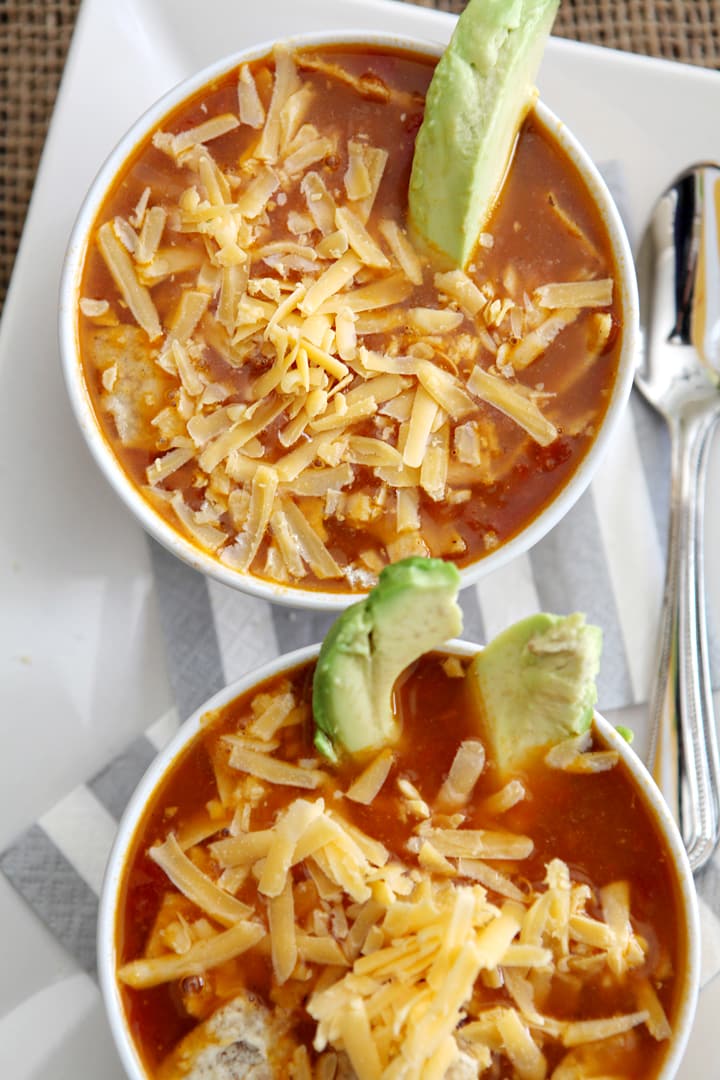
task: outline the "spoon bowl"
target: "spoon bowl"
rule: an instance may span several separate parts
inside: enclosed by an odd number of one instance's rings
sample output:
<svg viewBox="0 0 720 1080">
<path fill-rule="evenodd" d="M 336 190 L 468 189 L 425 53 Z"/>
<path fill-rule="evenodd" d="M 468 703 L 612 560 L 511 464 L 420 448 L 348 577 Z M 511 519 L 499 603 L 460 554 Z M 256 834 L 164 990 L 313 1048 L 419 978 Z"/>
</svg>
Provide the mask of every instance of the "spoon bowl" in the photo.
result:
<svg viewBox="0 0 720 1080">
<path fill-rule="evenodd" d="M 660 411 L 671 425 L 681 419 L 686 422 L 702 415 L 714 416 L 720 409 L 720 280 L 719 224 L 717 200 L 720 194 L 720 165 L 702 164 L 690 168 L 678 176 L 658 200 L 645 235 L 637 267 L 641 282 L 641 313 L 646 345 L 636 377 L 638 387 L 653 406 Z"/>
</svg>

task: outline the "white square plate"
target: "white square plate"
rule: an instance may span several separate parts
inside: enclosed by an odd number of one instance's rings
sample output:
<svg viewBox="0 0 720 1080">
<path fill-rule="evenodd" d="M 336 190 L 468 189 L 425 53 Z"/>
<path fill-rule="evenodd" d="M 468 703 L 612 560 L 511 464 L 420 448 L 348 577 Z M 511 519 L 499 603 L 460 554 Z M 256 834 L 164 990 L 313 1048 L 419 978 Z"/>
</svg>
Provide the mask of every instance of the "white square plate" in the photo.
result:
<svg viewBox="0 0 720 1080">
<path fill-rule="evenodd" d="M 121 4 L 84 0 L 38 177 L 0 331 L 0 710 L 4 731 L 0 770 L 0 849 L 76 785 L 94 773 L 134 736 L 171 708 L 145 539 L 94 467 L 75 428 L 62 383 L 56 341 L 57 288 L 64 249 L 79 204 L 102 159 L 139 112 L 185 75 L 223 54 L 260 41 L 315 29 L 381 29 L 446 42 L 455 20 L 447 14 L 387 0 L 204 0 L 126 0 Z M 696 160 L 720 158 L 720 105 L 719 74 L 554 39 L 548 45 L 539 80 L 542 96 L 578 135 L 596 161 L 615 160 L 622 168 L 633 243 L 643 227 L 653 200 L 681 168 Z M 0 913 L 10 952 L 4 968 L 23 974 L 0 992 L 0 1066 L 8 1050 L 4 1075 L 96 1080 L 99 1060 L 106 1080 L 121 1074 L 107 1059 L 108 1034 L 99 1019 L 97 992 L 84 976 L 71 976 L 64 985 L 62 1021 L 47 987 L 68 974 L 69 964 L 4 886 L 0 891 Z M 713 1025 L 700 1021 L 682 1077 L 720 1075 L 703 1054 Z M 709 480 L 708 551 L 720 551 L 720 499 L 711 498 L 720 477 L 717 447 Z M 709 557 L 708 603 L 720 614 L 720 571 Z M 717 1014 L 718 980 L 704 993 L 700 1018 Z M 28 1048 L 36 1031 L 46 1031 L 48 1038 Z M 28 949 L 36 963 L 27 969 Z"/>
</svg>

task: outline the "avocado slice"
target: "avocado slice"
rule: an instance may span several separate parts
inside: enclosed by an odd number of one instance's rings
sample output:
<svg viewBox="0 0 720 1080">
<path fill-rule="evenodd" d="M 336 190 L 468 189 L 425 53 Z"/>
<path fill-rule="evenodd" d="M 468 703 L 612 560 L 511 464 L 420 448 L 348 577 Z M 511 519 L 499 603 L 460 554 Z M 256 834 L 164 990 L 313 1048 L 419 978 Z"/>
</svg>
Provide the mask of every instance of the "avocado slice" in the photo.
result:
<svg viewBox="0 0 720 1080">
<path fill-rule="evenodd" d="M 393 711 L 392 693 L 395 682 L 404 669 L 426 652 L 436 648 L 462 631 L 462 614 L 456 600 L 460 582 L 459 572 L 453 564 L 437 559 L 414 557 L 389 565 L 381 571 L 377 585 L 364 600 L 349 607 L 333 624 L 322 645 L 314 674 L 312 703 L 315 725 L 315 747 L 328 759 L 335 762 L 344 753 L 355 754 L 397 742 L 400 734 L 398 721 Z"/>
<path fill-rule="evenodd" d="M 488 754 L 501 773 L 510 773 L 522 768 L 538 749 L 582 733 L 590 727 L 597 695 L 596 681 L 602 648 L 601 628 L 587 624 L 584 615 L 577 613 L 565 617 L 541 613 L 529 617 L 506 629 L 475 657 L 468 671 L 469 684 L 479 705 L 480 723 Z"/>
<path fill-rule="evenodd" d="M 486 224 L 502 186 L 522 122 L 537 96 L 534 81 L 560 0 L 470 0 L 459 19 L 448 47 L 437 65 L 427 93 L 424 119 L 417 136 L 409 190 L 409 217 L 412 231 L 446 256 L 457 266 L 465 267 Z"/>
</svg>

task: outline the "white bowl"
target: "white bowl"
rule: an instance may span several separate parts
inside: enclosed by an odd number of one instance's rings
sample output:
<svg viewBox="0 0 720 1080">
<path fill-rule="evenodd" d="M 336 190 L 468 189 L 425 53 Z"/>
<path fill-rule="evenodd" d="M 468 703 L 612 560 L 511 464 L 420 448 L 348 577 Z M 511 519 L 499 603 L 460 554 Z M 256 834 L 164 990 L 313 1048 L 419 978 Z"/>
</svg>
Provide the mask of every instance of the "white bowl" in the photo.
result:
<svg viewBox="0 0 720 1080">
<path fill-rule="evenodd" d="M 150 505 L 122 468 L 99 427 L 80 363 L 77 335 L 77 305 L 83 264 L 93 223 L 121 167 L 148 133 L 186 98 L 239 65 L 268 55 L 274 43 L 267 42 L 222 59 L 172 88 L 135 122 L 102 165 L 83 203 L 69 241 L 59 294 L 59 340 L 64 375 L 75 416 L 93 457 L 117 494 L 149 534 L 190 566 L 230 586 L 271 601 L 321 610 L 339 609 L 359 598 L 358 592 L 325 591 L 272 583 L 256 576 L 232 569 L 187 539 Z M 591 446 L 567 482 L 541 512 L 517 534 L 484 557 L 460 569 L 463 588 L 506 563 L 538 542 L 569 510 L 588 486 L 610 441 L 632 386 L 638 337 L 638 297 L 633 258 L 620 216 L 604 181 L 585 150 L 567 128 L 541 101 L 535 105 L 536 113 L 578 169 L 598 207 L 608 232 L 618 272 L 623 316 L 622 343 L 618 369 L 605 416 Z M 439 58 L 444 49 L 436 43 L 386 34 L 342 31 L 292 37 L 287 40 L 292 47 L 339 45 L 345 43 L 374 45 Z"/>
<path fill-rule="evenodd" d="M 174 762 L 200 731 L 204 714 L 221 708 L 268 679 L 317 657 L 320 645 L 310 645 L 276 659 L 218 692 L 185 722 L 172 740 L 157 756 L 138 785 L 122 817 L 106 870 L 100 902 L 97 937 L 98 972 L 103 998 L 113 1037 L 123 1065 L 130 1080 L 149 1080 L 129 1030 L 117 978 L 116 929 L 121 897 L 121 884 L 130 849 L 149 800 Z M 605 744 L 617 752 L 630 773 L 642 800 L 654 819 L 669 854 L 675 875 L 681 916 L 685 921 L 686 964 L 679 990 L 680 1001 L 674 1020 L 675 1029 L 670 1047 L 656 1080 L 671 1080 L 675 1076 L 687 1044 L 696 1008 L 700 974 L 700 931 L 697 898 L 691 869 L 678 829 L 658 788 L 640 759 L 609 722 L 596 712 L 593 726 Z M 442 650 L 461 656 L 474 656 L 481 646 L 463 641 L 453 641 Z"/>
</svg>

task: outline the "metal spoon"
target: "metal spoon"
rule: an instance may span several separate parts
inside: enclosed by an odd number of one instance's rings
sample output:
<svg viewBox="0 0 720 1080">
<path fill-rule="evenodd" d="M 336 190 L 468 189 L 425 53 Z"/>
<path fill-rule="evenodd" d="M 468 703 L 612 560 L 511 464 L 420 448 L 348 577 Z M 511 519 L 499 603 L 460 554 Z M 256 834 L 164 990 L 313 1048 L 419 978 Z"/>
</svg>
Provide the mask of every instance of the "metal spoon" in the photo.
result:
<svg viewBox="0 0 720 1080">
<path fill-rule="evenodd" d="M 679 821 L 692 868 L 696 871 L 708 861 L 717 845 L 720 831 L 720 767 L 708 661 L 703 564 L 703 505 L 709 434 L 720 409 L 720 166 L 700 163 L 680 174 L 658 201 L 645 236 L 638 261 L 645 349 L 635 382 L 647 399 L 665 417 L 673 442 L 668 557 L 661 621 L 657 681 L 649 702 L 653 734 L 650 762 L 658 782 Z"/>
</svg>

